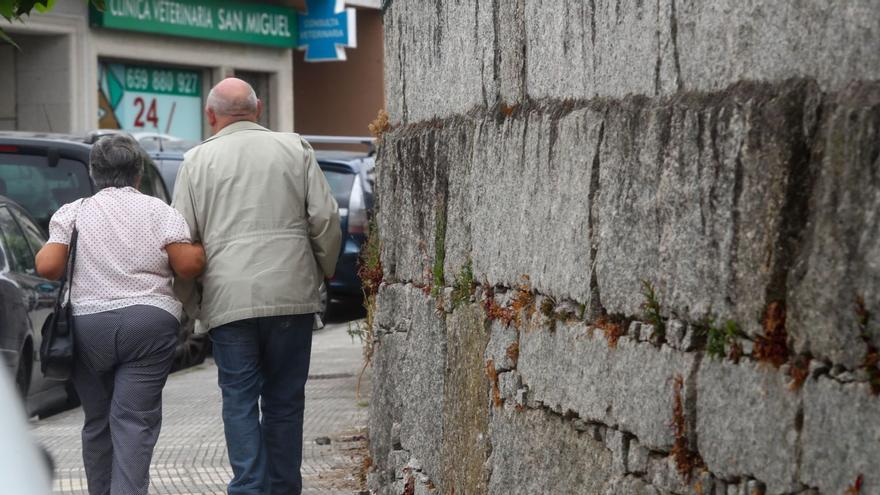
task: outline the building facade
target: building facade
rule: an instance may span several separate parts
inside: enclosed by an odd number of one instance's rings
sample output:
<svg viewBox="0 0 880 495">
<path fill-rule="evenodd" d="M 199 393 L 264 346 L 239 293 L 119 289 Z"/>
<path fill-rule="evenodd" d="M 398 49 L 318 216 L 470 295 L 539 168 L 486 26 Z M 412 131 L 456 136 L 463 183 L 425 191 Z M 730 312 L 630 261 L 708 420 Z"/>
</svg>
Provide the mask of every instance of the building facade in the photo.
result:
<svg viewBox="0 0 880 495">
<path fill-rule="evenodd" d="M 197 141 L 207 136 L 208 130 L 203 114 L 204 101 L 211 86 L 224 77 L 235 76 L 251 82 L 265 106 L 261 123 L 275 130 L 294 130 L 294 54 L 297 44 L 297 18 L 306 8 L 306 1 L 262 2 L 187 0 L 149 2 L 142 0 L 109 0 L 103 13 L 92 9 L 85 0 L 57 2 L 51 13 L 30 15 L 25 22 L 3 25 L 19 46 L 0 45 L 0 124 L 0 130 L 83 133 L 97 128 L 119 128 L 135 132 L 155 132 Z M 382 82 L 381 41 L 367 46 L 379 45 L 379 65 L 370 69 L 371 74 L 358 78 L 345 74 L 346 62 L 337 63 L 343 76 L 354 82 L 364 77 Z M 378 8 L 378 3 L 350 2 L 360 9 Z M 348 113 L 340 113 L 339 130 L 346 130 Z M 308 128 L 311 117 L 304 115 L 297 120 Z M 303 71 L 329 64 L 305 64 Z M 327 119 L 326 111 L 317 111 L 317 119 Z M 312 94 L 312 100 L 333 97 Z"/>
</svg>

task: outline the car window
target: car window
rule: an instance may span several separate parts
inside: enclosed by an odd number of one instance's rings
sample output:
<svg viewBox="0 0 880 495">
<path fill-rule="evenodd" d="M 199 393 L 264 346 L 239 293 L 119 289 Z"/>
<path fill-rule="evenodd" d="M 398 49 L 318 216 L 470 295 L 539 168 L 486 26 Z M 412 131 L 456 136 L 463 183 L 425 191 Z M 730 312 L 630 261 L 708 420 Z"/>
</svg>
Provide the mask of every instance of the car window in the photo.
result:
<svg viewBox="0 0 880 495">
<path fill-rule="evenodd" d="M 24 207 L 37 221 L 42 228 L 47 229 L 50 218 L 58 208 L 77 199 L 91 195 L 92 190 L 86 163 L 61 157 L 55 167 L 50 167 L 47 156 L 7 153 L 0 153 L 0 195 L 5 195 Z"/>
<path fill-rule="evenodd" d="M 348 204 L 355 175 L 351 173 L 346 173 L 333 170 L 323 170 L 329 185 L 332 193 L 340 208 L 348 208 Z"/>
<path fill-rule="evenodd" d="M 142 178 L 139 189 L 143 193 L 161 199 L 166 203 L 170 202 L 168 198 L 161 178 L 157 172 L 154 165 L 147 163 L 144 169 L 144 175 Z"/>
<path fill-rule="evenodd" d="M 46 237 L 42 230 L 25 215 L 16 208 L 10 207 L 9 210 L 21 228 L 32 251 L 35 254 L 43 247 L 46 242 Z"/>
<path fill-rule="evenodd" d="M 34 274 L 34 255 L 23 233 L 11 215 L 7 207 L 4 206 L 0 208 L 0 228 L 8 250 L 7 255 L 14 271 L 31 274 Z"/>
<path fill-rule="evenodd" d="M 169 193 L 173 194 L 176 178 L 183 160 L 177 160 L 164 158 L 160 160 L 157 160 L 156 164 L 168 189 Z"/>
</svg>

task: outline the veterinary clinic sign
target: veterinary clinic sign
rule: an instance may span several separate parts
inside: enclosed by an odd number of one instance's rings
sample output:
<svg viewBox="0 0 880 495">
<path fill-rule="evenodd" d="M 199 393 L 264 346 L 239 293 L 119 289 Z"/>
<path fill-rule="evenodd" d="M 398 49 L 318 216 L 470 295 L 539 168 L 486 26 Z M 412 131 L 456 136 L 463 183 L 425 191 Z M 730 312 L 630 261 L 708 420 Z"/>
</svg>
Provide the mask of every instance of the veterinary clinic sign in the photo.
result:
<svg viewBox="0 0 880 495">
<path fill-rule="evenodd" d="M 240 2 L 229 0 L 106 0 L 104 12 L 91 7 L 90 14 L 91 24 L 96 27 L 240 43 L 264 45 L 287 48 L 295 48 L 297 41 L 297 15 L 295 9 L 253 2 Z"/>
</svg>

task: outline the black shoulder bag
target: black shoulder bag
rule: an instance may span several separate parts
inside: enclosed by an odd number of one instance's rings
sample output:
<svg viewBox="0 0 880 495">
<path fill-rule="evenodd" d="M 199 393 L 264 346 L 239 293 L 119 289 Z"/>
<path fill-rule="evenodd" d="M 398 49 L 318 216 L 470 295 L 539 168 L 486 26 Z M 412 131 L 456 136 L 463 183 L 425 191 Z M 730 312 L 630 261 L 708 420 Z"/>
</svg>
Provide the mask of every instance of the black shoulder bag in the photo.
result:
<svg viewBox="0 0 880 495">
<path fill-rule="evenodd" d="M 75 225 L 74 226 L 69 245 L 68 260 L 66 269 L 60 281 L 59 291 L 56 300 L 54 311 L 46 320 L 42 329 L 42 339 L 40 350 L 41 369 L 45 378 L 50 380 L 65 381 L 70 378 L 73 370 L 75 353 L 74 332 L 74 324 L 71 301 L 72 284 L 76 257 L 78 233 Z M 65 299 L 65 290 L 66 286 L 70 286 L 68 291 Z"/>
</svg>

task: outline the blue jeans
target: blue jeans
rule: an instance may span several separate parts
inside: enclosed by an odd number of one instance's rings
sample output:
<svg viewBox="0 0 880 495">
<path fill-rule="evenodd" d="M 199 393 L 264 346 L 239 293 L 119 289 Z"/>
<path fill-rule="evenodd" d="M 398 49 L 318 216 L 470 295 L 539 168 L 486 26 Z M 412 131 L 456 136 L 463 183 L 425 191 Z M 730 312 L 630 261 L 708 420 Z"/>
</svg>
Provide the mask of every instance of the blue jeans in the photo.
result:
<svg viewBox="0 0 880 495">
<path fill-rule="evenodd" d="M 237 321 L 211 329 L 213 353 L 218 370 L 218 380 L 222 393 L 222 414 L 228 453 L 234 476 L 228 486 L 228 495 L 300 495 L 302 488 L 301 476 L 304 394 L 309 367 L 314 314 L 263 317 Z"/>
</svg>

